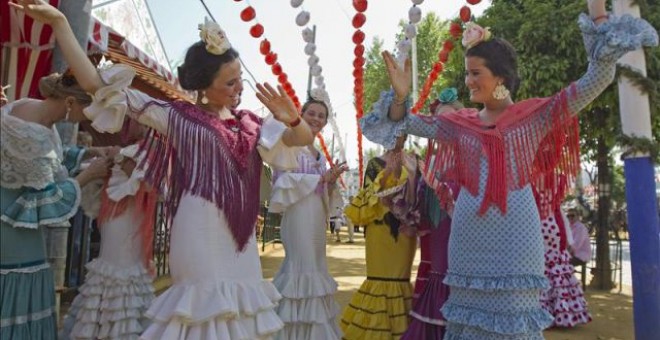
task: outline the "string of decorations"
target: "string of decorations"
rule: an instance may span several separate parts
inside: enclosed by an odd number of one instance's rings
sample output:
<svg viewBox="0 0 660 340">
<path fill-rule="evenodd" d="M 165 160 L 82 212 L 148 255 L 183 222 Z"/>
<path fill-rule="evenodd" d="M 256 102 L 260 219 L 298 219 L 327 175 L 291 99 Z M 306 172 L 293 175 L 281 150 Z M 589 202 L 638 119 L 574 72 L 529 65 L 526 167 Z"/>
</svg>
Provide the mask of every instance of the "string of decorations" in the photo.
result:
<svg viewBox="0 0 660 340">
<path fill-rule="evenodd" d="M 438 54 L 438 58 L 434 64 L 431 71 L 427 77 L 417 100 L 411 109 L 412 113 L 418 113 L 423 107 L 430 94 L 433 85 L 444 69 L 444 65 L 448 60 L 450 54 L 454 47 L 454 41 L 458 41 L 461 37 L 463 30 L 461 23 L 466 23 L 471 20 L 472 15 L 471 10 L 466 4 L 459 9 L 459 17 L 460 21 L 451 21 L 449 31 L 451 37 L 444 41 L 442 49 Z M 466 0 L 469 5 L 475 5 L 481 2 L 481 0 Z"/>
<path fill-rule="evenodd" d="M 354 52 L 355 57 L 353 63 L 354 68 L 353 72 L 354 80 L 354 96 L 356 112 L 357 134 L 358 163 L 360 188 L 363 184 L 364 164 L 363 156 L 362 131 L 359 125 L 359 119 L 363 117 L 364 71 L 364 66 L 365 60 L 363 56 L 365 49 L 363 44 L 365 37 L 364 33 L 360 28 L 366 23 L 366 15 L 363 13 L 367 11 L 368 4 L 367 0 L 352 0 L 353 8 L 357 11 L 352 20 L 352 26 L 356 29 L 351 39 L 355 45 Z"/>
<path fill-rule="evenodd" d="M 287 76 L 278 60 L 278 55 L 272 49 L 270 41 L 265 38 L 260 42 L 259 49 L 260 53 L 262 54 L 267 65 L 271 66 L 271 72 L 277 77 L 278 83 L 282 86 L 286 93 L 292 100 L 296 106 L 296 107 L 300 109 L 301 105 L 293 87 L 289 81 Z M 249 33 L 253 38 L 258 39 L 264 35 L 265 29 L 256 19 L 256 11 L 248 2 L 247 6 L 240 13 L 241 20 L 247 23 L 254 21 L 256 22 L 250 28 Z M 236 2 L 240 2 L 242 0 L 233 0 Z"/>
</svg>

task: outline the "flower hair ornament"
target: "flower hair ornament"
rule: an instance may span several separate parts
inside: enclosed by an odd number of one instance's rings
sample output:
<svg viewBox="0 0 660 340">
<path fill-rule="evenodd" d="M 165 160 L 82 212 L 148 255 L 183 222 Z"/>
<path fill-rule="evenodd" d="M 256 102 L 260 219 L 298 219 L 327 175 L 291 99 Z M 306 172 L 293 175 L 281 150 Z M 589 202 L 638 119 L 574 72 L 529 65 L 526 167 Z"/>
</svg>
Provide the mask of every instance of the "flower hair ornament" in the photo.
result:
<svg viewBox="0 0 660 340">
<path fill-rule="evenodd" d="M 463 33 L 462 42 L 463 47 L 467 50 L 477 45 L 482 42 L 490 40 L 492 38 L 492 34 L 488 27 L 484 28 L 473 22 L 467 22 L 465 29 Z"/>
<path fill-rule="evenodd" d="M 430 111 L 433 115 L 440 105 L 449 105 L 457 101 L 458 101 L 458 90 L 454 87 L 450 87 L 441 91 L 437 99 L 432 102 L 429 106 Z"/>
<path fill-rule="evenodd" d="M 204 23 L 198 25 L 200 39 L 205 43 L 206 50 L 210 53 L 216 55 L 221 55 L 231 48 L 231 45 L 228 40 L 224 32 L 221 28 L 217 22 L 210 20 L 206 17 Z"/>
</svg>

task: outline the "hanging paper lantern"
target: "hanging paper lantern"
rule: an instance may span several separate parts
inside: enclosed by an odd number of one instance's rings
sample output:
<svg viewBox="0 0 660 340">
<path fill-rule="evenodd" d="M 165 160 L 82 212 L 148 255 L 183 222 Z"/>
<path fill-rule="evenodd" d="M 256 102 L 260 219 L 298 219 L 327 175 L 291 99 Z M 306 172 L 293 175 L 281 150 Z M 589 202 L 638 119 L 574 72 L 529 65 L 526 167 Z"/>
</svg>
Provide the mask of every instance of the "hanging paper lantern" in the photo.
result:
<svg viewBox="0 0 660 340">
<path fill-rule="evenodd" d="M 460 8 L 459 15 L 460 19 L 464 22 L 466 22 L 470 21 L 471 13 L 470 7 L 464 6 Z"/>
<path fill-rule="evenodd" d="M 434 70 L 437 72 L 442 72 L 443 70 L 443 64 L 439 62 L 436 62 L 433 67 L 433 71 Z"/>
<path fill-rule="evenodd" d="M 242 10 L 240 14 L 240 18 L 245 22 L 248 22 L 252 20 L 256 17 L 256 14 L 254 8 L 250 6 L 249 6 Z"/>
<path fill-rule="evenodd" d="M 261 41 L 260 46 L 260 53 L 263 55 L 267 55 L 270 51 L 271 46 L 270 43 L 267 39 L 265 39 Z"/>
<path fill-rule="evenodd" d="M 277 60 L 277 54 L 272 52 L 270 52 L 266 55 L 265 60 L 265 62 L 269 65 L 273 65 Z"/>
<path fill-rule="evenodd" d="M 357 45 L 357 44 L 361 44 L 364 40 L 365 38 L 365 33 L 360 30 L 356 30 L 352 37 L 352 41 Z"/>
<path fill-rule="evenodd" d="M 310 13 L 306 11 L 301 11 L 296 17 L 296 24 L 301 27 L 306 25 L 309 22 L 310 18 Z"/>
<path fill-rule="evenodd" d="M 461 37 L 462 33 L 462 29 L 460 24 L 456 22 L 451 22 L 449 30 L 451 36 L 455 39 L 457 39 Z"/>
<path fill-rule="evenodd" d="M 311 43 L 307 43 L 304 49 L 304 53 L 307 55 L 311 55 L 310 56 L 315 53 L 316 49 L 316 45 L 315 44 L 310 42 Z"/>
<path fill-rule="evenodd" d="M 322 67 L 321 66 L 317 64 L 317 65 L 312 66 L 310 72 L 313 76 L 318 76 L 320 75 L 322 71 Z"/>
<path fill-rule="evenodd" d="M 324 84 L 324 78 L 323 76 L 319 76 L 315 78 L 315 82 L 317 85 L 318 86 L 322 86 L 320 85 Z"/>
<path fill-rule="evenodd" d="M 413 4 L 418 5 L 422 4 L 424 0 L 411 0 Z"/>
<path fill-rule="evenodd" d="M 453 42 L 450 40 L 446 40 L 443 44 L 443 49 L 447 50 L 449 53 L 454 47 Z"/>
<path fill-rule="evenodd" d="M 264 32 L 264 29 L 262 25 L 257 23 L 258 24 L 256 24 L 250 28 L 250 35 L 255 38 L 258 38 L 262 36 Z"/>
<path fill-rule="evenodd" d="M 302 32 L 302 34 L 303 40 L 307 43 L 309 43 L 313 41 L 314 39 L 314 34 L 313 30 L 309 28 L 305 28 Z"/>
<path fill-rule="evenodd" d="M 409 21 L 414 24 L 415 24 L 421 21 L 422 13 L 421 8 L 414 6 L 412 7 L 411 7 L 408 13 L 409 17 Z"/>
<path fill-rule="evenodd" d="M 415 38 L 416 34 L 416 29 L 415 25 L 411 24 L 407 24 L 404 30 L 404 32 L 405 36 L 409 39 L 411 39 Z"/>
<path fill-rule="evenodd" d="M 359 12 L 365 12 L 367 8 L 368 5 L 367 0 L 353 0 L 353 7 Z"/>
<path fill-rule="evenodd" d="M 298 7 L 302 4 L 304 0 L 291 0 L 291 2 L 290 3 L 293 8 L 297 8 Z"/>
<path fill-rule="evenodd" d="M 447 50 L 443 49 L 439 54 L 439 61 L 443 63 L 446 63 L 448 59 L 449 56 L 449 52 Z"/>
<path fill-rule="evenodd" d="M 354 50 L 354 54 L 356 57 L 364 54 L 365 49 L 364 45 L 360 44 L 359 44 L 355 46 Z"/>
<path fill-rule="evenodd" d="M 352 26 L 357 29 L 361 28 L 364 24 L 366 21 L 366 16 L 362 13 L 356 13 L 352 20 Z"/>
<path fill-rule="evenodd" d="M 288 77 L 286 73 L 281 73 L 278 77 L 278 82 L 281 83 L 285 83 L 288 79 Z"/>
<path fill-rule="evenodd" d="M 468 3 L 472 5 L 475 5 L 480 3 L 482 1 L 480 0 L 467 0 L 467 4 Z"/>
<path fill-rule="evenodd" d="M 308 65 L 309 67 L 313 67 L 313 66 L 318 64 L 319 60 L 319 57 L 315 55 L 313 55 L 308 58 Z"/>
<path fill-rule="evenodd" d="M 279 63 L 275 63 L 272 67 L 272 73 L 277 76 L 278 76 L 283 73 L 281 65 Z"/>
<path fill-rule="evenodd" d="M 353 63 L 354 67 L 363 66 L 365 61 L 364 58 L 360 57 L 356 57 L 358 58 L 355 58 Z"/>
</svg>

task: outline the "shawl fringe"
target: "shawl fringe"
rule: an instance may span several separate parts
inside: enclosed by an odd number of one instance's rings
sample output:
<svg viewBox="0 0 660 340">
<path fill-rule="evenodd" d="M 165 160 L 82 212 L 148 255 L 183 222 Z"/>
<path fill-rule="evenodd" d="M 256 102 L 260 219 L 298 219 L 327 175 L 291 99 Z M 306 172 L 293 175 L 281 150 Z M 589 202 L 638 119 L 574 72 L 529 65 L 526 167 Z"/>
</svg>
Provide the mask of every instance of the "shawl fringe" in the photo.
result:
<svg viewBox="0 0 660 340">
<path fill-rule="evenodd" d="M 203 198 L 215 204 L 218 209 L 224 212 L 233 238 L 239 251 L 243 251 L 254 231 L 259 208 L 259 182 L 262 163 L 256 148 L 262 120 L 251 112 L 242 110 L 233 112 L 238 118 L 239 132 L 231 131 L 229 124 L 203 111 L 190 103 L 181 101 L 170 103 L 150 102 L 139 112 L 143 112 L 150 104 L 170 108 L 167 137 L 152 131 L 140 148 L 140 153 L 144 152 L 145 156 L 140 167 L 144 168 L 147 163 L 145 180 L 165 192 L 165 215 L 170 223 L 176 213 L 182 196 L 184 192 Z"/>
<path fill-rule="evenodd" d="M 568 95 L 577 93 L 574 83 L 570 87 L 551 97 L 526 100 L 512 105 L 497 120 L 493 126 L 484 126 L 473 109 L 465 109 L 442 115 L 438 118 L 451 128 L 439 130 L 436 143 L 431 144 L 427 154 L 435 156 L 435 161 L 426 160 L 424 176 L 431 187 L 439 189 L 442 181 L 455 181 L 475 196 L 479 194 L 479 180 L 481 173 L 481 159 L 484 155 L 488 164 L 488 176 L 482 203 L 478 212 L 482 216 L 492 206 L 496 206 L 503 215 L 507 212 L 507 192 L 521 189 L 529 184 L 536 185 L 550 174 L 564 174 L 566 179 L 565 183 L 572 183 L 580 169 L 579 152 L 579 129 L 577 117 L 568 110 Z M 563 185 L 559 180 L 552 192 L 564 190 L 559 187 Z M 548 211 L 542 212 L 541 218 L 547 217 Z"/>
</svg>

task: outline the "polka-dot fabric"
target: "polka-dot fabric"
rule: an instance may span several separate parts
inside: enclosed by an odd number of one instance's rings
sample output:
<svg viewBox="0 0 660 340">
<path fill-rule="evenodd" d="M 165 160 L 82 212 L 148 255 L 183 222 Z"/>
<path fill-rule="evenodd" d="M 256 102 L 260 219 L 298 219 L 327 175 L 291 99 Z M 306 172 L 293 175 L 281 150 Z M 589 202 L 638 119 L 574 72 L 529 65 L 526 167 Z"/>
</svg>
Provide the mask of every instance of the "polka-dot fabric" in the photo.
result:
<svg viewBox="0 0 660 340">
<path fill-rule="evenodd" d="M 497 338 L 498 333 L 514 334 L 526 339 L 540 336 L 542 330 L 552 322 L 551 316 L 540 307 L 539 296 L 541 290 L 547 288 L 547 280 L 544 275 L 543 245 L 540 228 L 540 218 L 530 186 L 510 192 L 507 199 L 508 212 L 504 215 L 494 206 L 483 215 L 477 213 L 481 205 L 488 172 L 485 157 L 481 163 L 480 194 L 474 197 L 466 190 L 461 190 L 455 206 L 449 243 L 449 268 L 445 283 L 451 286 L 449 299 L 442 311 L 449 324 L 460 324 L 460 334 L 479 334 L 480 337 L 466 337 L 470 339 Z M 452 328 L 447 328 L 447 337 L 452 338 Z"/>
<path fill-rule="evenodd" d="M 548 279 L 550 283 L 550 288 L 542 292 L 541 297 L 542 307 L 554 316 L 554 321 L 553 326 L 560 327 L 572 327 L 578 324 L 591 322 L 591 317 L 588 311 L 582 288 L 579 282 L 574 276 L 574 267 L 570 263 L 571 256 L 567 249 L 560 250 L 560 229 L 554 216 L 550 216 L 542 221 L 541 227 L 545 248 L 545 275 Z"/>
</svg>

